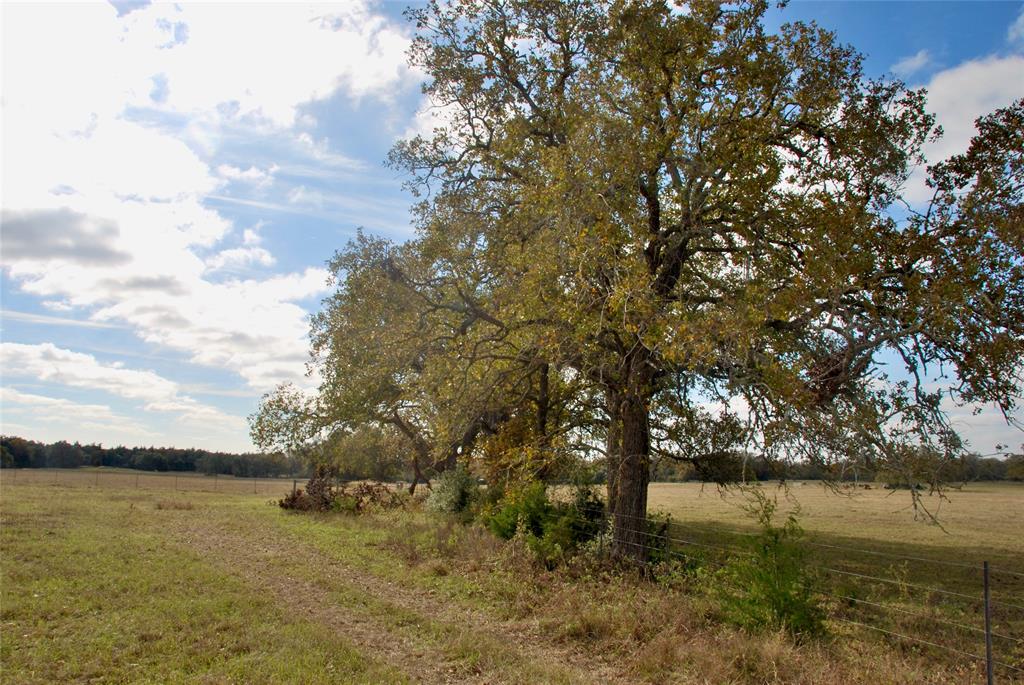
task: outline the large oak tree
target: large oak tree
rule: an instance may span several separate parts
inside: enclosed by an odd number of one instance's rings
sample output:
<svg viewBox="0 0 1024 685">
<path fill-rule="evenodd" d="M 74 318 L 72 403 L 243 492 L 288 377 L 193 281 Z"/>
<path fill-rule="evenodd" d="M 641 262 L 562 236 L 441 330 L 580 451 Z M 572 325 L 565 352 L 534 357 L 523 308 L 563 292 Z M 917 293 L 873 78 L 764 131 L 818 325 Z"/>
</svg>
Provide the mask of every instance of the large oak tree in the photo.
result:
<svg viewBox="0 0 1024 685">
<path fill-rule="evenodd" d="M 775 458 L 868 459 L 894 470 L 909 468 L 924 454 L 949 456 L 961 447 L 942 410 L 942 386 L 963 402 L 993 402 L 1009 413 L 1020 393 L 1024 324 L 1021 103 L 984 119 L 969 152 L 931 170 L 934 199 L 925 208 L 908 206 L 901 198 L 914 169 L 923 168 L 922 147 L 936 132 L 924 94 L 895 81 L 867 79 L 858 54 L 815 25 L 789 24 L 773 34 L 764 29 L 765 2 L 690 2 L 681 9 L 656 0 L 623 1 L 456 0 L 412 12 L 418 29 L 410 60 L 431 77 L 425 91 L 448 118 L 433 134 L 400 144 L 391 156 L 429 195 L 421 208 L 421 240 L 443 263 L 484 265 L 486 276 L 464 330 L 515 331 L 517 345 L 565 379 L 582 379 L 602 399 L 616 550 L 623 556 L 642 557 L 651 451 L 670 442 L 677 457 L 701 461 L 745 447 Z M 712 400 L 731 409 L 710 410 Z"/>
</svg>

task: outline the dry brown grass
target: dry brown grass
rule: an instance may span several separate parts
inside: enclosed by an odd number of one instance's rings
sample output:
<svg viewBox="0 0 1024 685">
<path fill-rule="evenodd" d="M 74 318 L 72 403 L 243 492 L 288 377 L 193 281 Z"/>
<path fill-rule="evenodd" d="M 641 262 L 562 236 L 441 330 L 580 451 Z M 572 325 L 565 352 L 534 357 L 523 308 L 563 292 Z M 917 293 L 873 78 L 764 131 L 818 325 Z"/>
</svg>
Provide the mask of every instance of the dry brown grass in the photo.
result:
<svg viewBox="0 0 1024 685">
<path fill-rule="evenodd" d="M 948 488 L 943 495 L 924 495 L 924 505 L 938 516 L 941 527 L 934 525 L 913 510 L 909 491 L 887 490 L 876 484 L 869 489 L 850 487 L 835 491 L 815 482 L 793 482 L 786 489 L 770 483 L 761 487 L 778 497 L 781 512 L 785 513 L 799 507 L 801 524 L 809 535 L 840 536 L 872 545 L 882 542 L 893 545 L 934 548 L 940 553 L 961 556 L 965 550 L 985 550 L 1003 557 L 1013 557 L 1021 567 L 1024 555 L 1024 483 L 969 483 L 958 489 Z M 649 511 L 669 513 L 682 523 L 748 526 L 750 521 L 743 512 L 744 498 L 740 490 L 721 490 L 715 486 L 696 483 L 654 483 L 649 488 Z"/>
<path fill-rule="evenodd" d="M 168 500 L 160 500 L 155 503 L 154 508 L 158 510 L 179 510 L 184 511 L 189 510 L 193 510 L 196 506 L 190 501 Z"/>
</svg>

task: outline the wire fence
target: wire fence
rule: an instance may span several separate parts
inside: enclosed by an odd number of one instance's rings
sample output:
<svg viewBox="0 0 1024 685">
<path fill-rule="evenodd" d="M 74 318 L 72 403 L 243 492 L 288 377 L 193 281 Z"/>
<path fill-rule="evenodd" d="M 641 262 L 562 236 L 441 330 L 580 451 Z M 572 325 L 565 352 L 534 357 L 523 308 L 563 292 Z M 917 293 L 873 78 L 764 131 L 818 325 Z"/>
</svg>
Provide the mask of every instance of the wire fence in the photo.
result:
<svg viewBox="0 0 1024 685">
<path fill-rule="evenodd" d="M 985 561 L 949 560 L 834 543 L 806 537 L 798 542 L 807 550 L 806 567 L 817 579 L 817 594 L 828 611 L 829 622 L 862 634 L 874 634 L 892 643 L 981 665 L 989 683 L 995 682 L 995 675 L 1012 682 L 1024 682 L 1024 570 L 990 565 Z M 279 496 L 306 485 L 305 478 L 251 478 L 183 472 L 148 472 L 98 469 L 0 469 L 0 485 L 7 487 L 19 483 L 185 492 L 215 492 Z M 712 570 L 725 569 L 740 559 L 753 557 L 759 534 L 710 524 L 674 521 L 668 518 L 615 515 L 621 529 L 634 539 L 623 542 L 632 549 L 642 549 L 645 557 L 654 556 Z M 727 574 L 719 574 L 714 583 L 729 583 Z"/>
<path fill-rule="evenodd" d="M 1024 572 L 979 561 L 971 563 L 803 539 L 795 543 L 807 550 L 806 571 L 817 576 L 816 593 L 828 610 L 829 621 L 862 633 L 873 633 L 893 643 L 947 655 L 981 666 L 988 683 L 996 682 L 996 675 L 1011 682 L 1024 682 L 1024 576 Z M 725 568 L 737 560 L 753 557 L 759 534 L 707 525 L 675 522 L 668 518 L 642 517 L 614 514 L 619 529 L 630 539 L 622 542 L 628 549 L 643 549 L 647 556 L 681 560 L 688 565 Z M 867 564 L 863 558 L 898 562 L 887 567 Z M 729 583 L 727 574 L 715 576 L 714 583 Z"/>
<path fill-rule="evenodd" d="M 20 484 L 45 484 L 66 486 L 118 488 L 128 490 L 159 490 L 189 492 L 215 492 L 282 496 L 288 489 L 306 486 L 307 478 L 277 477 L 249 477 L 218 474 L 207 475 L 195 472 L 167 472 L 137 471 L 125 469 L 106 469 L 99 467 L 75 469 L 0 469 L 0 485 L 7 486 Z"/>
</svg>

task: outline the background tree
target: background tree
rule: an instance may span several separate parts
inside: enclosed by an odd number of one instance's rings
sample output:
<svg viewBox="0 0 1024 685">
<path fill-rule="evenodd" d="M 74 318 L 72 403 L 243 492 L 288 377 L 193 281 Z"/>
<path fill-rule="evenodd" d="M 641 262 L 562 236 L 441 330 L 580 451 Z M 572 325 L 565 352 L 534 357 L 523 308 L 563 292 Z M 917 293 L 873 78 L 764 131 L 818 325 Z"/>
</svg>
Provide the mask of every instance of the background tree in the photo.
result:
<svg viewBox="0 0 1024 685">
<path fill-rule="evenodd" d="M 429 241 L 413 241 L 401 246 L 361 234 L 330 262 L 337 289 L 312 322 L 311 372 L 321 381 L 313 396 L 286 385 L 266 397 L 252 420 L 252 434 L 256 444 L 291 449 L 312 449 L 313 456 L 337 451 L 334 441 L 352 439 L 370 426 L 376 430 L 393 429 L 404 438 L 404 451 L 411 455 L 412 490 L 433 475 L 452 468 L 460 457 L 468 458 L 481 437 L 494 435 L 510 419 L 530 424 L 529 430 L 504 433 L 505 444 L 514 436 L 517 446 L 539 456 L 533 462 L 543 473 L 544 455 L 552 454 L 552 438 L 565 422 L 563 382 L 531 349 L 520 343 L 515 328 L 487 315 L 490 271 L 466 256 L 454 236 L 455 221 L 451 221 L 450 248 L 440 256 Z"/>
</svg>

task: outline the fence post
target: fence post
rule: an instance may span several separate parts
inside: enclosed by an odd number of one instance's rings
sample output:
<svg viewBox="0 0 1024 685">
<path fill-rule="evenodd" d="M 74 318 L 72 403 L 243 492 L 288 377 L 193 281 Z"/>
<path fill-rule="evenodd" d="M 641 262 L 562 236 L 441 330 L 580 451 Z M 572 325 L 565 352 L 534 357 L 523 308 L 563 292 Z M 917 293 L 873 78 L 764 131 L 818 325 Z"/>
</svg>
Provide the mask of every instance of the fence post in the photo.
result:
<svg viewBox="0 0 1024 685">
<path fill-rule="evenodd" d="M 297 480 L 295 479 L 293 479 L 293 488 L 292 493 L 293 495 L 296 493 L 297 485 Z"/>
<path fill-rule="evenodd" d="M 985 633 L 986 647 L 986 665 L 987 685 L 993 685 L 994 680 L 993 665 L 991 624 L 990 591 L 989 566 L 989 561 L 983 561 L 984 604 Z"/>
</svg>

